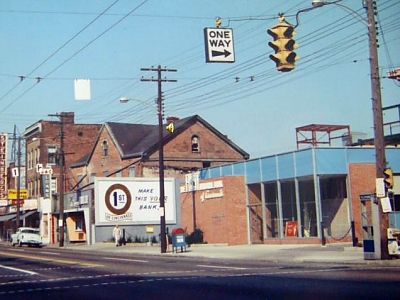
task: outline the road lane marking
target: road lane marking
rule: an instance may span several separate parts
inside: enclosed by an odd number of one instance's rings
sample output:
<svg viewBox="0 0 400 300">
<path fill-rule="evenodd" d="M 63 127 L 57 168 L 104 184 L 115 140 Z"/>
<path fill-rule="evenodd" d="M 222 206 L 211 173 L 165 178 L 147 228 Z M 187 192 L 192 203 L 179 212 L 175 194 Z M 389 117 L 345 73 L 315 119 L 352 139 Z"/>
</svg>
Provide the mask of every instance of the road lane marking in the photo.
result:
<svg viewBox="0 0 400 300">
<path fill-rule="evenodd" d="M 39 252 L 42 254 L 55 255 L 60 255 L 60 253 L 50 252 L 44 251 Z"/>
<path fill-rule="evenodd" d="M 199 267 L 213 268 L 220 269 L 226 269 L 241 270 L 245 270 L 249 268 L 239 267 L 233 267 L 223 266 L 207 265 L 196 265 Z"/>
<path fill-rule="evenodd" d="M 0 250 L 0 255 L 2 255 L 14 257 L 26 258 L 30 260 L 46 261 L 58 263 L 74 265 L 78 265 L 88 267 L 103 267 L 103 265 L 98 264 L 88 263 L 70 260 L 57 259 L 51 258 L 46 258 L 42 257 L 25 255 L 17 253 L 1 252 Z"/>
<path fill-rule="evenodd" d="M 15 271 L 29 274 L 30 275 L 37 275 L 38 273 L 31 271 L 17 268 L 1 265 L 0 264 L 0 268 L 2 268 Z"/>
<path fill-rule="evenodd" d="M 145 260 L 129 259 L 118 258 L 108 257 L 103 257 L 103 259 L 108 260 L 112 260 L 123 261 L 138 262 L 147 263 L 150 261 Z"/>
</svg>

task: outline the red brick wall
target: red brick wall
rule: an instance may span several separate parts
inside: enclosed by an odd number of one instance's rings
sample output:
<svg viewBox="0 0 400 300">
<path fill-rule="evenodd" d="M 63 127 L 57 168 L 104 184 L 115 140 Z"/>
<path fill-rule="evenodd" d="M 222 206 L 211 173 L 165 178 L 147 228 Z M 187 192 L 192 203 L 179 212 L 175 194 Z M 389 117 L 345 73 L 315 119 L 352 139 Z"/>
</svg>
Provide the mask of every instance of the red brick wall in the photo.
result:
<svg viewBox="0 0 400 300">
<path fill-rule="evenodd" d="M 362 231 L 361 208 L 361 204 L 359 195 L 367 193 L 374 193 L 375 187 L 375 164 L 369 163 L 360 163 L 358 164 L 349 164 L 349 180 L 350 184 L 349 189 L 350 190 L 352 203 L 351 202 L 352 209 L 352 213 L 355 226 L 356 236 L 360 242 L 363 236 Z"/>
<path fill-rule="evenodd" d="M 203 162 L 210 162 L 211 166 L 220 165 L 228 162 L 243 161 L 243 157 L 221 139 L 200 123 L 196 123 L 188 128 L 183 132 L 175 136 L 164 145 L 164 173 L 165 177 L 183 178 L 184 174 L 195 169 L 203 168 Z M 94 152 L 87 167 L 76 168 L 71 170 L 76 178 L 78 174 L 88 174 L 84 182 L 89 184 L 89 178 L 91 173 L 95 173 L 99 176 L 103 176 L 103 171 L 107 170 L 110 175 L 118 169 L 125 167 L 132 163 L 136 162 L 139 158 L 135 158 L 122 160 L 120 155 L 109 134 L 104 126 L 98 142 L 95 147 Z M 159 154 L 156 150 L 149 158 L 148 161 L 142 161 L 135 164 L 135 172 L 137 177 L 159 177 Z M 193 153 L 191 147 L 191 139 L 193 135 L 199 136 L 200 151 L 197 153 Z M 102 157 L 102 141 L 108 141 L 108 157 Z M 128 176 L 129 168 L 122 170 L 122 176 Z"/>
<path fill-rule="evenodd" d="M 203 183 L 209 183 L 218 181 L 222 181 L 223 185 L 223 197 L 205 199 L 206 190 L 196 190 L 194 194 L 195 198 L 196 216 L 196 220 L 197 228 L 200 228 L 204 234 L 204 241 L 208 243 L 226 243 L 230 245 L 247 244 L 247 231 L 246 208 L 245 187 L 244 178 L 240 176 L 231 176 L 201 181 Z M 192 192 L 181 193 L 181 219 L 182 227 L 186 229 L 189 235 L 193 230 L 193 196 Z M 208 189 L 208 193 L 219 193 L 221 188 Z"/>
<path fill-rule="evenodd" d="M 249 186 L 248 193 L 250 208 L 250 224 L 251 232 L 250 230 L 251 237 L 251 241 L 254 245 L 254 243 L 262 243 L 264 239 L 263 234 L 262 212 L 263 208 L 262 203 L 261 188 L 261 184 L 253 184 Z"/>
<path fill-rule="evenodd" d="M 75 176 L 68 167 L 71 164 L 75 162 L 86 154 L 91 151 L 94 141 L 99 133 L 100 125 L 94 124 L 73 124 L 73 113 L 70 118 L 67 118 L 63 128 L 64 136 L 64 147 L 66 172 L 65 177 L 65 191 L 67 191 L 75 185 L 77 181 Z M 47 146 L 52 145 L 60 147 L 60 131 L 61 127 L 59 121 L 40 121 L 42 130 L 36 137 L 40 138 L 39 140 L 35 141 L 30 140 L 27 144 L 27 153 L 32 149 L 40 148 L 40 154 L 39 163 L 43 163 L 44 167 L 47 163 Z M 35 167 L 34 167 L 27 170 L 27 182 L 33 181 L 37 181 L 39 177 L 36 173 Z M 60 172 L 59 167 L 53 164 L 53 177 L 58 177 Z M 38 195 L 29 195 L 33 197 Z M 60 184 L 60 180 L 58 180 L 58 184 Z"/>
<path fill-rule="evenodd" d="M 207 128 L 199 123 L 195 123 L 183 132 L 177 135 L 164 146 L 164 152 L 165 166 L 176 166 L 190 168 L 196 167 L 201 169 L 203 166 L 203 161 L 210 161 L 212 167 L 223 163 L 230 162 L 242 161 L 243 157 L 227 144 L 224 142 Z M 191 147 L 191 139 L 194 134 L 199 137 L 199 152 L 193 154 Z M 152 158 L 158 157 L 158 153 L 154 153 Z M 187 161 L 180 161 L 183 159 Z"/>
<path fill-rule="evenodd" d="M 105 127 L 103 127 L 98 140 L 91 157 L 90 162 L 87 168 L 87 174 L 96 173 L 98 177 L 103 177 L 103 172 L 106 171 L 110 174 L 115 172 L 123 167 L 128 165 L 138 160 L 137 158 L 122 160 L 119 151 L 114 143 Z M 103 157 L 103 142 L 106 141 L 108 146 L 108 155 Z M 125 168 L 122 172 L 122 176 L 128 176 L 129 170 Z"/>
</svg>

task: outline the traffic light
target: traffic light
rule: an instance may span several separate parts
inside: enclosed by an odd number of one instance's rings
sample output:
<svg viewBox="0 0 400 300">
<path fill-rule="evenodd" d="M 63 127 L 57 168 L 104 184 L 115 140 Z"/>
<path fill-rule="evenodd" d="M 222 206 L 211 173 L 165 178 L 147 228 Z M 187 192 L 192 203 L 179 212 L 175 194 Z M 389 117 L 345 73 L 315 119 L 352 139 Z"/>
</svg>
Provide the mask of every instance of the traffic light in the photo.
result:
<svg viewBox="0 0 400 300">
<path fill-rule="evenodd" d="M 279 24 L 267 30 L 267 33 L 273 37 L 274 41 L 269 42 L 268 45 L 274 49 L 275 53 L 270 55 L 270 59 L 276 63 L 277 70 L 283 72 L 289 72 L 295 68 L 295 62 L 298 58 L 297 54 L 293 51 L 297 46 L 296 42 L 292 38 L 295 33 L 294 31 L 294 27 L 284 22 L 284 18 L 280 16 L 280 20 Z"/>
<path fill-rule="evenodd" d="M 388 168 L 384 169 L 384 182 L 386 190 L 391 189 L 392 189 L 394 185 L 393 178 L 393 170 L 391 168 Z"/>
</svg>

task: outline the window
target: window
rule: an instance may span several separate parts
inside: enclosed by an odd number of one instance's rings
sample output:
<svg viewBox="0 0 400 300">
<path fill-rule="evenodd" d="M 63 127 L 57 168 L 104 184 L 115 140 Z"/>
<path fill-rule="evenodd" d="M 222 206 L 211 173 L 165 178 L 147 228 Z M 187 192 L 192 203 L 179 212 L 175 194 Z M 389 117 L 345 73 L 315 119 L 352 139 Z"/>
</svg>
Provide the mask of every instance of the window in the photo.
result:
<svg viewBox="0 0 400 300">
<path fill-rule="evenodd" d="M 108 155 L 108 145 L 107 141 L 103 141 L 102 144 L 102 155 L 103 157 L 107 157 Z"/>
<path fill-rule="evenodd" d="M 28 165 L 28 170 L 32 169 L 31 153 L 30 151 L 29 151 L 27 155 Z"/>
<path fill-rule="evenodd" d="M 83 231 L 83 220 L 81 219 L 76 219 L 75 222 L 75 231 Z"/>
<path fill-rule="evenodd" d="M 209 162 L 205 161 L 204 163 L 203 161 L 203 168 L 207 168 L 211 167 L 211 162 Z"/>
<path fill-rule="evenodd" d="M 94 183 L 95 177 L 96 177 L 96 173 L 90 173 L 90 177 L 89 181 L 90 183 Z"/>
<path fill-rule="evenodd" d="M 135 166 L 133 166 L 129 168 L 129 175 L 127 176 L 131 177 L 135 177 Z"/>
<path fill-rule="evenodd" d="M 36 150 L 36 156 L 35 165 L 37 165 L 39 163 L 40 159 L 40 150 L 38 147 Z"/>
<path fill-rule="evenodd" d="M 77 188 L 81 188 L 83 186 L 83 182 L 82 184 L 84 176 L 85 175 L 79 174 L 77 176 Z"/>
<path fill-rule="evenodd" d="M 196 153 L 200 152 L 199 147 L 199 137 L 197 135 L 193 135 L 191 139 L 191 147 L 192 153 Z"/>
<path fill-rule="evenodd" d="M 55 165 L 57 160 L 57 147 L 53 145 L 49 145 L 47 148 L 47 164 L 50 164 Z"/>
</svg>

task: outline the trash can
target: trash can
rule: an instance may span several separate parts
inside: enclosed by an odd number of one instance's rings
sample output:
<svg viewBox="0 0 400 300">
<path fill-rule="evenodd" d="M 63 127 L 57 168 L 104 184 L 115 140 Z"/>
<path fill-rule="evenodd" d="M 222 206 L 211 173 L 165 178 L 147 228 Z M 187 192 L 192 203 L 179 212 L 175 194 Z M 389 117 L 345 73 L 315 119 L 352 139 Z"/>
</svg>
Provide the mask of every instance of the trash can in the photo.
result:
<svg viewBox="0 0 400 300">
<path fill-rule="evenodd" d="M 172 252 L 177 252 L 178 247 L 182 248 L 181 249 L 181 252 L 185 251 L 186 253 L 186 241 L 185 232 L 183 228 L 176 228 L 171 231 L 172 242 Z"/>
</svg>

